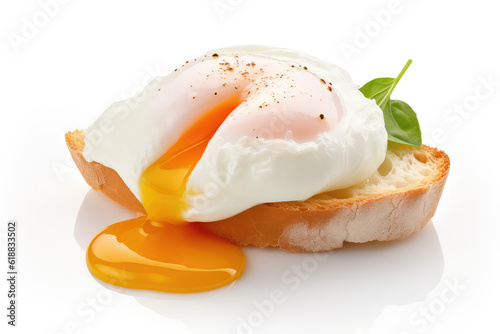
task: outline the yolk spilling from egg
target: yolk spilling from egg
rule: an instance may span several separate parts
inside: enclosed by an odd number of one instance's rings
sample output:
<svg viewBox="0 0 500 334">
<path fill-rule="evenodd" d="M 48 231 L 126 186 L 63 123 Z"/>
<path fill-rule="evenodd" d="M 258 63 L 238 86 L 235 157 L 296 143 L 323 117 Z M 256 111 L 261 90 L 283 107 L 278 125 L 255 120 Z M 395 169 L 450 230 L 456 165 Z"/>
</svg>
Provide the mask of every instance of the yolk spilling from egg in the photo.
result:
<svg viewBox="0 0 500 334">
<path fill-rule="evenodd" d="M 201 230 L 196 224 L 186 223 L 182 217 L 182 211 L 187 208 L 184 199 L 187 181 L 191 172 L 201 157 L 209 141 L 222 123 L 230 113 L 241 101 L 234 97 L 206 113 L 191 126 L 168 151 L 143 172 L 140 183 L 143 204 L 149 216 L 125 221 L 111 225 L 98 234 L 90 244 L 87 253 L 87 263 L 90 271 L 95 277 L 112 284 L 129 288 L 144 289 L 172 292 L 194 292 L 214 289 L 225 285 L 237 279 L 243 271 L 245 259 L 242 250 L 228 241 Z"/>
</svg>

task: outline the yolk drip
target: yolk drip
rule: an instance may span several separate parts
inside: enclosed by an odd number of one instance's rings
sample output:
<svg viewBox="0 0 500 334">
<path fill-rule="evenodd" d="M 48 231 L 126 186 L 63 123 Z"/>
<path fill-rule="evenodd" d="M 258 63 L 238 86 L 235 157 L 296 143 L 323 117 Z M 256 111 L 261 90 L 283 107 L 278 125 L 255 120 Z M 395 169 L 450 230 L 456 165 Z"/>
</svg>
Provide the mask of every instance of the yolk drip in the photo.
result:
<svg viewBox="0 0 500 334">
<path fill-rule="evenodd" d="M 149 216 L 125 221 L 109 226 L 97 235 L 89 246 L 87 253 L 87 262 L 90 272 L 96 277 L 106 282 L 124 287 L 172 292 L 194 292 L 214 289 L 225 285 L 235 280 L 241 275 L 245 262 L 243 252 L 228 241 L 205 232 L 196 225 L 186 223 L 182 217 L 182 211 L 187 208 L 184 199 L 187 181 L 191 172 L 201 157 L 209 141 L 215 132 L 230 113 L 241 101 L 234 97 L 206 113 L 191 126 L 167 152 L 144 171 L 140 182 L 143 204 Z"/>
</svg>

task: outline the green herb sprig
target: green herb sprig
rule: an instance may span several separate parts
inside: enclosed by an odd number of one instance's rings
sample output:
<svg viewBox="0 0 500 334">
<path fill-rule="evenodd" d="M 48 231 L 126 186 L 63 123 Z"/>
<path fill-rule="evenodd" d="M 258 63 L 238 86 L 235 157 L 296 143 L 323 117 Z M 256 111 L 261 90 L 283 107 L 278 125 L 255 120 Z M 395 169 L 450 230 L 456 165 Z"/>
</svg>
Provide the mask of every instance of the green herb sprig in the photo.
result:
<svg viewBox="0 0 500 334">
<path fill-rule="evenodd" d="M 370 99 L 374 99 L 383 112 L 385 125 L 388 135 L 388 141 L 409 145 L 416 147 L 421 147 L 422 143 L 420 126 L 415 112 L 408 104 L 402 101 L 390 99 L 392 92 L 412 62 L 411 58 L 396 78 L 378 78 L 370 81 L 360 88 L 364 96 Z"/>
</svg>

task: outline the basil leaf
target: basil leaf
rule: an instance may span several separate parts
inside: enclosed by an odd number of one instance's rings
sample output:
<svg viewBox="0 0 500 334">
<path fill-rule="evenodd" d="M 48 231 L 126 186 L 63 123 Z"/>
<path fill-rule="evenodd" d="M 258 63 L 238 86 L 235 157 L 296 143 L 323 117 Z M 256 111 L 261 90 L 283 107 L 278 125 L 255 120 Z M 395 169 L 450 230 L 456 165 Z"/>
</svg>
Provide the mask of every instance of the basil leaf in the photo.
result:
<svg viewBox="0 0 500 334">
<path fill-rule="evenodd" d="M 385 127 L 388 133 L 388 137 L 389 141 L 400 143 L 412 146 L 421 147 L 421 133 L 417 117 L 414 111 L 409 105 L 402 101 L 390 99 L 392 92 L 412 62 L 412 60 L 408 60 L 401 72 L 396 78 L 379 78 L 372 80 L 359 89 L 367 99 L 374 99 L 383 112 L 384 116 Z"/>
<path fill-rule="evenodd" d="M 421 136 L 421 132 L 416 114 L 412 108 L 405 102 L 398 100 L 390 100 L 390 107 L 385 109 L 389 111 L 384 113 L 384 118 L 385 124 L 388 134 L 388 139 L 393 142 L 410 145 L 410 146 L 421 147 L 422 143 Z"/>
<path fill-rule="evenodd" d="M 370 99 L 374 99 L 382 110 L 387 105 L 390 100 L 390 97 L 393 91 L 397 84 L 408 68 L 413 61 L 409 59 L 400 73 L 396 78 L 379 78 L 372 80 L 359 89 L 364 95 L 366 97 Z"/>
</svg>

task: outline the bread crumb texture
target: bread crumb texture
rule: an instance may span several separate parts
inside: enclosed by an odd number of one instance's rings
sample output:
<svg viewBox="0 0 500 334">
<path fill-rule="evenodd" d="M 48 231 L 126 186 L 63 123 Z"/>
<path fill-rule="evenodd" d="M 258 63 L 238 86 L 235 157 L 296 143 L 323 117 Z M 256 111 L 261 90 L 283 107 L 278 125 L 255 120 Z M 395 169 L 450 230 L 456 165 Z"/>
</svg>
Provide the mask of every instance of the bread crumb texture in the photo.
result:
<svg viewBox="0 0 500 334">
<path fill-rule="evenodd" d="M 449 157 L 442 151 L 424 145 L 420 148 L 412 148 L 404 145 L 390 144 L 387 151 L 386 159 L 375 173 L 362 183 L 348 188 L 316 195 L 305 201 L 282 202 L 261 204 L 225 220 L 207 223 L 196 223 L 212 233 L 228 239 L 239 246 L 254 245 L 260 247 L 274 247 L 293 252 L 313 252 L 326 251 L 342 247 L 345 242 L 361 243 L 372 241 L 385 241 L 402 239 L 423 228 L 435 213 L 450 167 Z M 145 215 L 143 206 L 130 191 L 115 171 L 96 162 L 87 162 L 82 156 L 85 133 L 82 129 L 66 133 L 66 143 L 75 162 L 85 180 L 94 190 L 102 192 L 114 201 L 139 215 Z"/>
</svg>

